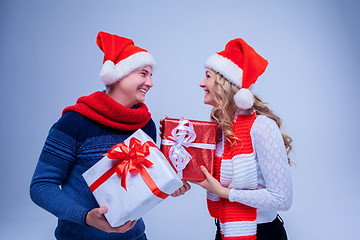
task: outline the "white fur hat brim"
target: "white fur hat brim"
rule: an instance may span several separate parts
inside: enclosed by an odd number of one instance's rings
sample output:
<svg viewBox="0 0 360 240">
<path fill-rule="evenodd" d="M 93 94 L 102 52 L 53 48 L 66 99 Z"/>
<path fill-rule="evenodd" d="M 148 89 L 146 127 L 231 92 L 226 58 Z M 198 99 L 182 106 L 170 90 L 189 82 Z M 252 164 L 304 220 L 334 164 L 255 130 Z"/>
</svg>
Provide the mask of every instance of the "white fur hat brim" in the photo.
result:
<svg viewBox="0 0 360 240">
<path fill-rule="evenodd" d="M 141 67 L 149 65 L 154 69 L 155 65 L 155 62 L 152 56 L 149 52 L 142 51 L 134 54 L 122 60 L 115 65 L 112 61 L 108 60 L 104 62 L 100 74 L 100 76 L 105 85 L 108 86 L 116 82 L 124 77 L 128 75 L 133 71 Z"/>
<path fill-rule="evenodd" d="M 225 78 L 240 88 L 242 88 L 242 85 L 243 71 L 240 67 L 227 58 L 215 53 L 210 56 L 205 63 L 205 67 L 206 67 L 210 68 L 224 76 Z"/>
</svg>

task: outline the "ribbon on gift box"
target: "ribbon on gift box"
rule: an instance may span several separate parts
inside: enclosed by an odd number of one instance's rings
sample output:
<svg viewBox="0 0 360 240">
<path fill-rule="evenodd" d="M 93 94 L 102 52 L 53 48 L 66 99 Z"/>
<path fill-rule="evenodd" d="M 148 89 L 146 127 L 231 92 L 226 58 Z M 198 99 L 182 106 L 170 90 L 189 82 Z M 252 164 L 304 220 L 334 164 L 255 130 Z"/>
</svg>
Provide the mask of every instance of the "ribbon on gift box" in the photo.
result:
<svg viewBox="0 0 360 240">
<path fill-rule="evenodd" d="M 179 125 L 171 131 L 171 136 L 167 137 L 170 139 L 162 139 L 161 144 L 164 145 L 170 145 L 171 147 L 169 151 L 169 157 L 178 174 L 181 179 L 182 177 L 182 171 L 190 161 L 192 157 L 185 148 L 192 147 L 197 148 L 214 150 L 217 146 L 214 144 L 198 143 L 194 143 L 196 136 L 193 125 L 189 120 L 180 119 Z"/>
<path fill-rule="evenodd" d="M 114 145 L 111 149 L 108 150 L 108 153 L 103 155 L 108 157 L 109 159 L 118 160 L 120 161 L 116 164 L 101 176 L 93 183 L 90 186 L 90 190 L 93 192 L 102 184 L 107 180 L 115 173 L 121 178 L 121 185 L 126 191 L 126 176 L 129 171 L 130 174 L 139 173 L 153 194 L 160 198 L 164 199 L 168 197 L 169 195 L 161 191 L 153 180 L 149 174 L 146 169 L 153 165 L 153 163 L 144 157 L 150 154 L 149 147 L 154 147 L 161 151 L 152 141 L 148 141 L 141 145 L 141 141 L 135 138 L 131 138 L 129 142 L 129 147 L 124 143 Z M 115 149 L 120 148 L 121 152 Z"/>
</svg>

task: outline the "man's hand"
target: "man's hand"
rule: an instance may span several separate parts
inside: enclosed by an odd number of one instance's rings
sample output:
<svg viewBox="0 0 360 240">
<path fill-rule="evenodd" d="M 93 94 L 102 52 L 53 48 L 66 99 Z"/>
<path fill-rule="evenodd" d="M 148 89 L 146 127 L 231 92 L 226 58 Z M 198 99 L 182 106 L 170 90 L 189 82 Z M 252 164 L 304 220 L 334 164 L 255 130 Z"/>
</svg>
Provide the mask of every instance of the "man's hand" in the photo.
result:
<svg viewBox="0 0 360 240">
<path fill-rule="evenodd" d="M 104 215 L 108 210 L 109 209 L 105 206 L 101 206 L 100 208 L 94 208 L 93 210 L 89 211 L 86 217 L 86 223 L 89 225 L 109 233 L 112 232 L 123 233 L 129 230 L 136 225 L 136 221 L 129 221 L 125 223 L 125 224 L 118 227 L 111 227 Z"/>
<path fill-rule="evenodd" d="M 183 185 L 182 187 L 181 187 L 173 193 L 170 195 L 173 197 L 177 197 L 182 195 L 186 192 L 191 189 L 191 187 L 187 181 L 183 180 L 182 179 Z"/>
</svg>

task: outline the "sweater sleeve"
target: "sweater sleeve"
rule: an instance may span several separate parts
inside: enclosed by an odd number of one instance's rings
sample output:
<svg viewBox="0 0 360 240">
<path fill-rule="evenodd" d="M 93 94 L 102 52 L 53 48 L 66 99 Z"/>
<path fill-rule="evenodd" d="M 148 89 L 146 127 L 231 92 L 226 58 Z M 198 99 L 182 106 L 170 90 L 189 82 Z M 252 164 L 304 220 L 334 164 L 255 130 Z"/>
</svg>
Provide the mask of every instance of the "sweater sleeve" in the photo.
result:
<svg viewBox="0 0 360 240">
<path fill-rule="evenodd" d="M 254 123 L 252 131 L 252 136 L 256 155 L 259 166 L 260 174 L 257 175 L 262 176 L 265 184 L 257 190 L 247 190 L 231 189 L 229 195 L 229 200 L 239 202 L 252 207 L 264 210 L 286 210 L 290 208 L 292 201 L 292 183 L 289 165 L 287 161 L 287 154 L 284 145 L 281 133 L 275 122 L 267 117 L 259 116 Z"/>
<path fill-rule="evenodd" d="M 71 170 L 75 163 L 76 147 L 77 142 L 75 136 L 70 135 L 73 129 L 69 129 L 68 133 L 66 133 L 61 129 L 66 129 L 66 127 L 71 126 L 64 115 L 51 129 L 45 143 L 35 170 L 30 187 L 30 195 L 33 202 L 53 214 L 60 219 L 72 221 L 80 224 L 85 225 L 86 214 L 90 210 L 85 208 L 75 200 L 70 198 L 62 190 L 60 186 L 65 182 L 69 171 Z"/>
</svg>

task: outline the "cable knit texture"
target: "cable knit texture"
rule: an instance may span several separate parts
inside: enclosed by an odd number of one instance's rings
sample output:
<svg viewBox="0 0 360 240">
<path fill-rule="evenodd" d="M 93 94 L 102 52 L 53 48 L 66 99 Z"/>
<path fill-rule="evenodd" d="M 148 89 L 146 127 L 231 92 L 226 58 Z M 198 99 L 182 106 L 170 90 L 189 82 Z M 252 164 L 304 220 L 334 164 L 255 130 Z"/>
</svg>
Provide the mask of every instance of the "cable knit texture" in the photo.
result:
<svg viewBox="0 0 360 240">
<path fill-rule="evenodd" d="M 219 154 L 221 150 L 216 152 L 216 157 L 214 165 L 214 176 L 225 187 L 241 189 L 256 189 L 257 185 L 257 171 L 254 151 L 251 138 L 250 131 L 256 116 L 255 113 L 250 115 L 238 115 L 234 122 L 233 132 L 238 139 L 233 146 L 223 140 L 222 145 L 224 146 L 221 158 Z M 238 202 L 231 202 L 227 199 L 217 197 L 215 194 L 208 192 L 208 197 L 207 201 L 209 211 L 211 216 L 220 220 L 220 227 L 223 240 L 255 240 L 257 224 L 256 219 L 256 208 L 254 208 Z"/>
<path fill-rule="evenodd" d="M 258 223 L 263 223 L 270 222 L 275 219 L 278 211 L 288 210 L 291 206 L 293 193 L 290 169 L 287 159 L 287 154 L 284 145 L 281 133 L 275 122 L 266 116 L 257 116 L 250 133 L 252 137 L 253 144 L 255 149 L 257 166 L 258 189 L 253 191 L 248 191 L 237 188 L 231 188 L 229 196 L 229 200 L 233 202 L 239 202 L 258 209 Z"/>
<path fill-rule="evenodd" d="M 257 174 L 257 189 L 251 191 L 234 186 L 231 182 L 235 180 L 235 177 L 222 177 L 223 181 L 227 178 L 226 186 L 230 188 L 229 199 L 232 202 L 238 202 L 253 207 L 257 209 L 257 224 L 272 222 L 276 217 L 278 211 L 288 210 L 291 206 L 293 193 L 290 169 L 287 159 L 287 154 L 284 145 L 281 133 L 275 122 L 266 116 L 258 115 L 254 121 L 250 133 L 255 154 Z M 215 169 L 215 173 L 219 173 L 221 157 L 224 151 L 224 140 L 217 144 L 216 153 Z M 219 197 L 208 191 L 207 195 L 208 201 L 219 201 Z M 233 169 L 234 172 L 241 171 Z M 217 207 L 216 211 L 220 211 Z M 219 216 L 218 212 L 215 216 Z"/>
<path fill-rule="evenodd" d="M 88 212 L 93 209 L 99 207 L 88 186 L 82 177 L 83 173 L 101 159 L 103 154 L 114 145 L 122 142 L 134 132 L 133 127 L 143 125 L 129 121 L 125 122 L 118 122 L 125 126 L 129 126 L 128 130 L 121 130 L 106 126 L 102 121 L 96 122 L 90 117 L 82 115 L 67 108 L 61 118 L 54 124 L 50 130 L 42 151 L 36 168 L 33 177 L 30 188 L 30 195 L 32 199 L 36 204 L 58 217 L 58 225 L 55 231 L 55 235 L 57 239 L 70 239 L 74 240 L 93 239 L 111 240 L 115 239 L 120 240 L 136 239 L 143 235 L 145 230 L 145 226 L 143 220 L 139 219 L 134 227 L 130 230 L 122 234 L 118 233 L 107 233 L 93 227 L 86 225 L 85 219 Z M 111 121 L 122 118 L 126 119 L 129 110 L 124 111 L 118 110 L 125 107 L 113 105 L 108 107 L 108 99 L 104 101 L 98 101 L 93 109 L 109 109 L 108 115 L 115 115 L 109 117 Z M 141 121 L 146 123 L 141 129 L 156 141 L 156 130 L 154 122 L 150 119 L 147 123 L 144 119 Z M 91 113 L 90 109 L 87 114 Z M 135 111 L 138 109 L 131 109 Z"/>
</svg>

